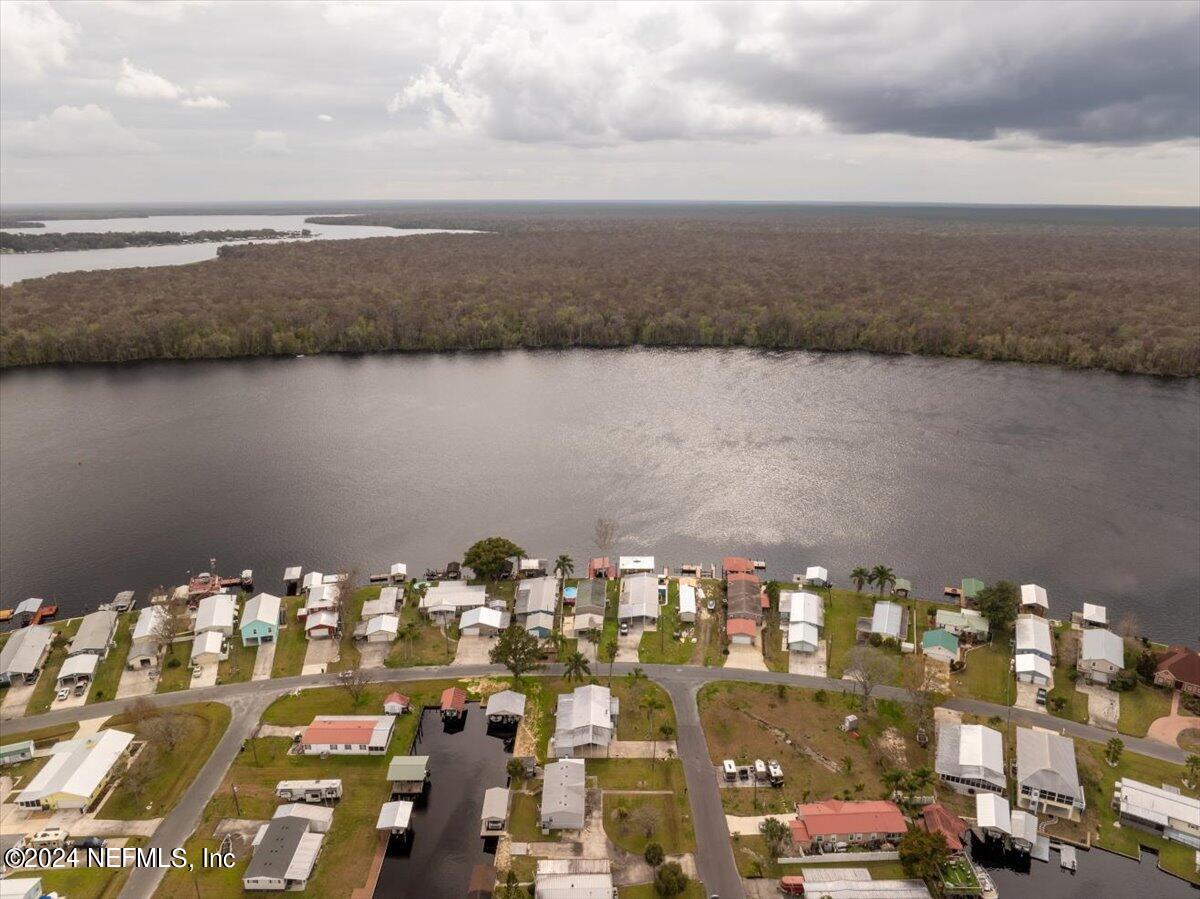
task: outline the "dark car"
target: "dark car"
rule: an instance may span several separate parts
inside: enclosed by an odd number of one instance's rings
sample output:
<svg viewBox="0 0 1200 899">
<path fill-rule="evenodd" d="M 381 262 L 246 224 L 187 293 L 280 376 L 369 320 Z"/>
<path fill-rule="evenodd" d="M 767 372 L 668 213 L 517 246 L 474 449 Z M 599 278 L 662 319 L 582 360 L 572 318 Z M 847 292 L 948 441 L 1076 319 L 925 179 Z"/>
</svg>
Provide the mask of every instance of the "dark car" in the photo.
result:
<svg viewBox="0 0 1200 899">
<path fill-rule="evenodd" d="M 94 836 L 82 837 L 71 842 L 74 848 L 85 850 L 92 849 L 99 850 L 104 849 L 106 845 L 106 841 L 102 838 Z"/>
<path fill-rule="evenodd" d="M 1044 687 L 1037 690 L 1036 698 L 1037 704 L 1044 706 L 1047 702 L 1047 691 Z"/>
</svg>

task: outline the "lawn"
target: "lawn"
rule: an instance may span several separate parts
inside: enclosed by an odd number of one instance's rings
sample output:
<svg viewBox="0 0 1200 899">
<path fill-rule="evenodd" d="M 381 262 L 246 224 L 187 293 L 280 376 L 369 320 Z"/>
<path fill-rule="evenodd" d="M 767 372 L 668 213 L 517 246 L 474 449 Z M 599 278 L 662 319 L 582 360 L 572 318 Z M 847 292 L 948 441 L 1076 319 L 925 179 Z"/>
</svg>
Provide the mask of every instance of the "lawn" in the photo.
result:
<svg viewBox="0 0 1200 899">
<path fill-rule="evenodd" d="M 401 613 L 401 638 L 393 644 L 385 663 L 387 668 L 399 668 L 415 666 L 443 665 L 453 660 L 458 641 L 448 639 L 448 635 L 422 615 L 416 607 L 406 604 Z M 412 628 L 412 637 L 404 639 L 408 625 Z"/>
<path fill-rule="evenodd" d="M 420 715 L 410 714 L 398 717 L 389 750 L 378 756 L 288 756 L 289 739 L 270 736 L 252 740 L 249 748 L 238 755 L 217 792 L 207 806 L 195 832 L 185 845 L 190 858 L 198 858 L 202 847 L 214 850 L 219 842 L 213 835 L 214 827 L 223 817 L 267 820 L 279 804 L 273 786 L 283 779 L 341 778 L 345 796 L 336 804 L 332 823 L 306 890 L 295 895 L 316 897 L 345 896 L 364 884 L 378 841 L 374 825 L 381 805 L 391 793 L 385 776 L 388 762 L 393 755 L 406 753 L 412 744 Z M 194 874 L 185 871 L 169 870 L 157 895 L 187 899 L 197 896 L 234 897 L 243 895 L 240 879 L 249 861 L 249 846 L 237 844 L 238 862 L 230 869 L 196 867 Z M 344 714 L 350 707 L 344 689 L 327 688 L 281 698 L 269 708 L 264 719 L 273 723 L 306 724 L 314 713 Z M 405 684 L 403 688 L 417 706 L 436 704 L 447 682 L 434 681 Z M 373 698 L 374 709 L 390 687 L 379 685 L 384 690 Z M 233 789 L 237 787 L 236 806 Z"/>
<path fill-rule="evenodd" d="M 614 579 L 605 581 L 606 591 L 606 614 L 597 656 L 598 660 L 604 662 L 612 662 L 615 654 L 618 638 L 618 621 L 617 617 L 619 604 L 620 586 L 619 580 Z"/>
<path fill-rule="evenodd" d="M 955 696 L 966 696 L 1003 705 L 1012 705 L 1015 700 L 1016 689 L 1010 665 L 1012 657 L 1012 635 L 1006 633 L 993 635 L 991 642 L 971 649 L 965 655 L 965 666 L 963 671 L 951 675 L 951 686 Z"/>
<path fill-rule="evenodd" d="M 115 698 L 121 675 L 128 656 L 132 640 L 131 631 L 136 616 L 132 613 L 126 613 L 118 616 L 118 623 L 113 644 L 110 648 L 108 654 L 97 666 L 96 675 L 86 700 L 89 703 L 110 700 Z"/>
<path fill-rule="evenodd" d="M 600 788 L 608 790 L 665 790 L 677 793 L 685 793 L 686 787 L 682 763 L 678 760 L 622 759 L 587 759 L 586 764 L 587 776 L 596 778 Z"/>
<path fill-rule="evenodd" d="M 829 595 L 826 602 L 825 635 L 829 645 L 827 675 L 832 678 L 840 678 L 844 674 L 848 653 L 856 644 L 856 625 L 859 617 L 868 617 L 872 614 L 876 597 L 866 593 L 858 593 L 853 591 L 832 589 L 828 591 L 818 591 L 818 596 L 823 592 Z"/>
<path fill-rule="evenodd" d="M 36 871 L 14 871 L 12 876 L 19 877 L 32 876 L 41 878 L 43 893 L 53 892 L 71 899 L 116 899 L 132 869 L 131 867 L 79 867 L 75 868 L 59 868 Z M 126 841 L 125 845 L 129 847 L 144 845 L 146 839 L 134 837 Z"/>
<path fill-rule="evenodd" d="M 618 899 L 659 899 L 660 895 L 653 883 L 640 884 L 618 887 Z M 678 899 L 705 899 L 705 892 L 702 884 L 697 880 L 690 880 L 683 893 L 677 894 Z"/>
<path fill-rule="evenodd" d="M 470 685 L 456 680 L 432 680 L 406 684 L 372 684 L 365 686 L 357 708 L 350 693 L 343 687 L 330 687 L 303 690 L 294 695 L 290 694 L 280 697 L 267 708 L 262 717 L 263 724 L 287 726 L 307 726 L 316 715 L 382 714 L 383 699 L 390 693 L 398 689 L 412 700 L 413 712 L 397 718 L 397 729 L 410 722 L 414 733 L 422 701 L 435 706 L 440 702 L 440 694 L 448 686 L 464 686 L 470 693 Z"/>
<path fill-rule="evenodd" d="M 1123 734 L 1141 737 L 1146 735 L 1149 725 L 1156 719 L 1170 714 L 1172 699 L 1171 691 L 1148 685 L 1139 682 L 1134 690 L 1120 693 L 1120 714 L 1118 730 Z M 1196 721 L 1200 727 L 1200 719 Z"/>
<path fill-rule="evenodd" d="M 606 793 L 603 799 L 604 828 L 609 838 L 620 848 L 641 855 L 649 842 L 658 842 L 668 855 L 695 851 L 695 840 L 687 797 L 683 794 L 641 793 L 614 794 Z"/>
<path fill-rule="evenodd" d="M 1075 685 L 1070 676 L 1074 668 L 1078 652 L 1079 632 L 1071 630 L 1065 625 L 1055 633 L 1056 644 L 1054 674 L 1054 687 L 1049 691 L 1046 708 L 1052 715 L 1082 723 L 1088 723 L 1088 700 L 1087 695 L 1076 690 Z M 1061 708 L 1057 708 L 1058 701 L 1062 702 Z"/>
<path fill-rule="evenodd" d="M 223 684 L 245 682 L 250 680 L 253 673 L 258 647 L 243 645 L 240 634 L 236 633 L 227 639 L 228 655 L 227 659 L 219 663 L 218 674 L 218 683 Z"/>
<path fill-rule="evenodd" d="M 516 842 L 553 842 L 561 839 L 560 831 L 553 831 L 543 836 L 540 827 L 540 799 L 541 781 L 534 781 L 530 787 L 536 792 L 514 792 L 507 829 L 510 836 Z"/>
<path fill-rule="evenodd" d="M 353 633 L 361 618 L 362 607 L 365 601 L 378 598 L 382 589 L 382 585 L 370 585 L 353 590 L 347 598 L 343 593 L 340 611 L 341 634 L 338 660 L 328 667 L 329 672 L 358 669 L 360 661 L 360 652 L 358 642 L 353 637 Z"/>
<path fill-rule="evenodd" d="M 181 731 L 177 747 L 172 752 L 164 746 L 158 749 L 151 745 L 142 750 L 133 765 L 151 765 L 153 773 L 140 796 L 136 798 L 120 783 L 112 792 L 97 817 L 130 820 L 160 817 L 172 809 L 208 759 L 229 725 L 230 709 L 221 703 L 208 702 L 180 706 L 159 714 L 174 715 Z M 130 712 L 107 720 L 105 726 L 133 732 L 138 740 L 145 740 L 151 732 L 152 722 L 158 715 Z"/>
<path fill-rule="evenodd" d="M 722 788 L 722 801 L 727 814 L 788 814 L 795 804 L 835 796 L 867 799 L 884 797 L 887 792 L 880 777 L 885 769 L 910 770 L 932 763 L 932 752 L 916 744 L 914 723 L 906 717 L 906 708 L 895 702 L 878 702 L 876 711 L 864 716 L 851 696 L 793 688 L 720 681 L 701 688 L 699 695 L 700 714 L 712 762 L 716 765 L 728 757 L 744 765 L 758 759 L 778 759 L 785 772 L 783 787 Z M 860 715 L 859 735 L 855 737 L 838 729 L 846 713 Z"/>
<path fill-rule="evenodd" d="M 286 625 L 280 628 L 272 668 L 272 678 L 279 678 L 299 675 L 302 671 L 307 645 L 303 625 L 297 616 L 297 612 L 303 605 L 303 596 L 283 597 Z"/>
<path fill-rule="evenodd" d="M 192 645 L 191 639 L 179 642 L 172 643 L 164 654 L 161 661 L 161 675 L 156 688 L 156 693 L 164 693 L 187 689 L 191 681 L 191 673 L 190 656 Z M 178 664 L 172 665 L 172 660 L 176 660 Z"/>
<path fill-rule="evenodd" d="M 695 630 L 691 625 L 683 625 L 679 619 L 678 594 L 679 586 L 677 580 L 671 579 L 668 583 L 668 600 L 666 606 L 660 606 L 660 618 L 655 632 L 643 632 L 639 646 L 639 660 L 644 663 L 656 664 L 684 665 L 690 662 L 695 646 L 689 639 Z M 682 629 L 683 640 L 676 640 L 674 635 L 676 631 Z"/>
<path fill-rule="evenodd" d="M 762 652 L 765 664 L 770 671 L 785 673 L 789 671 L 789 659 L 790 653 L 782 646 L 783 634 L 778 603 L 776 598 L 765 616 L 762 634 Z M 779 589 L 792 589 L 794 585 L 780 584 Z M 769 590 L 777 597 L 779 593 Z"/>
<path fill-rule="evenodd" d="M 57 676 L 66 658 L 70 640 L 76 634 L 82 618 L 75 618 L 53 625 L 56 633 L 40 676 L 27 705 L 25 715 L 32 716 L 47 711 L 54 699 L 57 692 Z"/>
</svg>

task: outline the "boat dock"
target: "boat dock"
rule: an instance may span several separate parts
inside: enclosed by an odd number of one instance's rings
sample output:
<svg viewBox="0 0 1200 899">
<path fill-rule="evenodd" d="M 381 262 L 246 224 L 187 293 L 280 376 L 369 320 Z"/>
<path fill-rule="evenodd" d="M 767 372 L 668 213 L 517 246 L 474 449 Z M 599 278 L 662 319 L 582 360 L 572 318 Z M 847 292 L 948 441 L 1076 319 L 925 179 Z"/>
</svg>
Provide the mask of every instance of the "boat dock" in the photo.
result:
<svg viewBox="0 0 1200 899">
<path fill-rule="evenodd" d="M 1077 856 L 1075 847 L 1063 844 L 1059 846 L 1060 858 L 1060 867 L 1065 870 L 1068 870 L 1073 872 L 1077 870 Z"/>
</svg>

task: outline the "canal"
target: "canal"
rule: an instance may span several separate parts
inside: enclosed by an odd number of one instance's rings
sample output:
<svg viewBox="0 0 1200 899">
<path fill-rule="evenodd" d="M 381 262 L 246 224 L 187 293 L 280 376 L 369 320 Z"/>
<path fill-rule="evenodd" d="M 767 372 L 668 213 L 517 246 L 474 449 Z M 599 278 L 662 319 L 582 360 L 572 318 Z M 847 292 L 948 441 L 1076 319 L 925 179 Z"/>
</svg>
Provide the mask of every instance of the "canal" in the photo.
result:
<svg viewBox="0 0 1200 899">
<path fill-rule="evenodd" d="M 486 717 L 478 704 L 470 703 L 462 724 L 443 722 L 437 709 L 424 710 L 412 754 L 429 755 L 430 785 L 412 813 L 411 836 L 406 842 L 393 837 L 374 894 L 377 899 L 460 899 L 466 894 L 472 870 L 478 864 L 493 865 L 494 840 L 486 842 L 478 836 L 485 789 L 507 785 L 506 765 L 511 753 L 511 741 L 488 733 Z"/>
</svg>

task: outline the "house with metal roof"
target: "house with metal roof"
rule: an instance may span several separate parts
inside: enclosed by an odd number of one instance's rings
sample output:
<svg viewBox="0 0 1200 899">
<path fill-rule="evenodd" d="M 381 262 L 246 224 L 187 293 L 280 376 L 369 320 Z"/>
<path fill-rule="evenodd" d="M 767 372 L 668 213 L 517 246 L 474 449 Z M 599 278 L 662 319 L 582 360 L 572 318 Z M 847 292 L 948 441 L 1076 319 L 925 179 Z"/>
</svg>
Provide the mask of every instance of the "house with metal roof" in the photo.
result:
<svg viewBox="0 0 1200 899">
<path fill-rule="evenodd" d="M 94 654 L 100 658 L 105 658 L 112 644 L 118 621 L 118 613 L 110 610 L 101 610 L 83 616 L 79 627 L 69 647 L 68 657 L 86 653 Z"/>
<path fill-rule="evenodd" d="M 609 859 L 592 859 L 570 858 L 566 859 L 542 859 L 537 862 L 534 890 L 534 899 L 610 899 L 616 892 Z"/>
<path fill-rule="evenodd" d="M 222 632 L 214 630 L 201 633 L 194 639 L 191 650 L 190 657 L 192 665 L 203 665 L 216 664 L 228 657 L 226 646 L 226 637 Z"/>
<path fill-rule="evenodd" d="M 1030 614 L 1045 617 L 1048 613 L 1048 595 L 1044 588 L 1035 584 L 1025 584 L 1020 587 L 1019 613 Z"/>
<path fill-rule="evenodd" d="M 1148 831 L 1166 839 L 1200 850 L 1200 799 L 1182 795 L 1177 788 L 1165 786 L 1158 787 L 1128 778 L 1121 778 L 1114 786 L 1112 806 L 1117 812 L 1120 823 Z"/>
<path fill-rule="evenodd" d="M 40 810 L 73 809 L 86 810 L 99 797 L 118 769 L 118 763 L 124 759 L 133 740 L 133 734 L 115 729 L 105 729 L 83 738 L 59 742 L 51 748 L 48 761 L 16 797 L 15 802 L 20 808 Z"/>
<path fill-rule="evenodd" d="M 460 620 L 460 633 L 465 636 L 495 636 L 508 626 L 509 614 L 499 609 L 484 606 L 465 610 Z"/>
<path fill-rule="evenodd" d="M 1034 654 L 1049 662 L 1053 662 L 1053 642 L 1049 624 L 1045 619 L 1032 615 L 1020 615 L 1016 621 L 1016 629 L 1015 652 L 1018 656 L 1024 653 Z"/>
<path fill-rule="evenodd" d="M 522 580 L 517 584 L 514 608 L 516 620 L 524 626 L 529 616 L 538 613 L 548 613 L 552 618 L 557 608 L 557 579 L 549 577 L 535 577 Z"/>
<path fill-rule="evenodd" d="M 951 789 L 965 796 L 982 791 L 1004 793 L 1007 788 L 1004 770 L 1002 735 L 997 731 L 981 725 L 966 725 L 947 721 L 938 724 L 935 770 L 941 781 Z"/>
<path fill-rule="evenodd" d="M 392 736 L 395 720 L 391 715 L 369 716 L 322 715 L 314 718 L 312 722 L 302 733 L 299 748 L 304 755 L 324 754 L 337 755 L 376 754 L 385 752 Z"/>
<path fill-rule="evenodd" d="M 153 605 L 142 608 L 131 632 L 131 646 L 126 662 L 128 668 L 133 669 L 153 667 L 158 661 L 159 655 L 163 647 L 161 635 L 169 613 L 162 605 Z"/>
<path fill-rule="evenodd" d="M 938 609 L 935 614 L 935 622 L 936 626 L 970 642 L 983 642 L 987 640 L 990 634 L 990 627 L 988 621 L 977 610 L 963 609 Z"/>
<path fill-rule="evenodd" d="M 619 556 L 618 575 L 646 572 L 653 573 L 656 571 L 655 564 L 655 558 L 652 556 Z"/>
<path fill-rule="evenodd" d="M 310 640 L 317 639 L 331 639 L 336 635 L 340 627 L 340 618 L 337 610 L 320 610 L 312 613 L 305 617 L 304 624 L 306 638 Z"/>
<path fill-rule="evenodd" d="M 54 634 L 53 628 L 45 625 L 30 625 L 12 633 L 0 652 L 0 685 L 7 686 L 16 683 L 32 684 L 36 682 L 48 655 Z"/>
<path fill-rule="evenodd" d="M 582 830 L 585 822 L 585 762 L 581 759 L 561 759 L 545 766 L 539 818 L 542 830 Z"/>
<path fill-rule="evenodd" d="M 805 573 L 804 584 L 808 586 L 818 587 L 822 588 L 829 587 L 831 583 L 828 570 L 821 566 L 808 566 Z"/>
<path fill-rule="evenodd" d="M 761 583 L 756 575 L 743 573 L 733 573 L 726 580 L 726 619 L 747 619 L 758 625 L 762 625 Z"/>
<path fill-rule="evenodd" d="M 446 624 L 457 620 L 467 609 L 486 606 L 486 587 L 482 585 L 472 585 L 459 581 L 444 581 L 433 583 L 421 598 L 419 608 L 435 622 Z"/>
<path fill-rule="evenodd" d="M 232 635 L 236 616 L 236 598 L 233 594 L 219 593 L 202 598 L 197 608 L 194 630 L 197 635 L 210 631 L 217 631 L 227 636 Z"/>
<path fill-rule="evenodd" d="M 588 629 L 602 629 L 606 613 L 607 603 L 606 580 L 590 578 L 578 582 L 574 613 L 574 627 L 576 634 Z"/>
<path fill-rule="evenodd" d="M 59 689 L 89 683 L 94 679 L 101 657 L 92 653 L 84 653 L 68 657 L 60 667 L 57 678 L 57 685 Z"/>
<path fill-rule="evenodd" d="M 572 693 L 559 695 L 557 703 L 555 732 L 550 742 L 556 757 L 563 758 L 570 757 L 582 749 L 607 746 L 613 738 L 620 701 L 613 695 L 608 687 L 597 685 L 587 685 L 576 688 Z"/>
<path fill-rule="evenodd" d="M 1086 799 L 1078 776 L 1074 743 L 1071 739 L 1046 729 L 1017 727 L 1017 771 L 1018 805 L 1033 811 L 1077 820 L 1086 806 Z"/>
<path fill-rule="evenodd" d="M 823 600 L 814 594 L 806 592 L 790 591 L 782 591 L 779 598 L 781 620 L 787 620 L 787 641 L 789 652 L 813 653 L 819 649 L 825 620 Z"/>
<path fill-rule="evenodd" d="M 246 602 L 239 625 L 242 642 L 246 646 L 256 646 L 265 643 L 272 643 L 277 640 L 280 622 L 281 598 L 264 592 L 257 594 Z"/>
<path fill-rule="evenodd" d="M 682 583 L 678 584 L 678 616 L 680 621 L 684 623 L 694 623 L 697 615 L 696 587 L 691 584 Z"/>
<path fill-rule="evenodd" d="M 1095 628 L 1083 629 L 1080 644 L 1080 650 L 1077 662 L 1077 669 L 1092 683 L 1106 684 L 1124 668 L 1124 643 L 1120 637 L 1105 629 Z"/>
<path fill-rule="evenodd" d="M 890 639 L 900 642 L 905 638 L 908 628 L 908 615 L 906 607 L 889 600 L 880 600 L 875 603 L 869 627 L 868 635 L 877 634 L 886 639 Z"/>
<path fill-rule="evenodd" d="M 655 624 L 659 616 L 658 584 L 656 575 L 650 572 L 625 575 L 621 580 L 618 610 L 618 619 L 623 622 L 647 624 Z"/>
<path fill-rule="evenodd" d="M 948 664 L 958 661 L 960 657 L 959 642 L 957 637 L 946 630 L 938 628 L 925 631 L 922 637 L 922 653 L 928 658 Z"/>
<path fill-rule="evenodd" d="M 377 818 L 376 831 L 386 831 L 394 835 L 400 835 L 406 833 L 410 826 L 414 802 L 406 800 L 393 800 L 383 804 Z"/>
<path fill-rule="evenodd" d="M 485 714 L 489 721 L 508 723 L 515 723 L 524 717 L 526 705 L 526 695 L 510 690 L 503 690 L 488 697 L 486 701 Z"/>
<path fill-rule="evenodd" d="M 320 611 L 333 610 L 339 608 L 341 591 L 339 585 L 322 583 L 309 589 L 307 593 L 301 617 Z"/>
<path fill-rule="evenodd" d="M 325 835 L 314 830 L 311 820 L 291 816 L 273 819 L 260 829 L 253 845 L 253 854 L 242 879 L 244 889 L 248 891 L 304 890 L 313 871 Z"/>
</svg>

